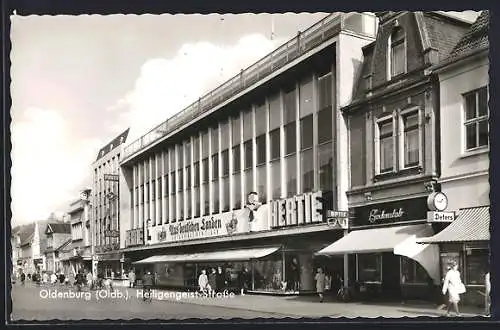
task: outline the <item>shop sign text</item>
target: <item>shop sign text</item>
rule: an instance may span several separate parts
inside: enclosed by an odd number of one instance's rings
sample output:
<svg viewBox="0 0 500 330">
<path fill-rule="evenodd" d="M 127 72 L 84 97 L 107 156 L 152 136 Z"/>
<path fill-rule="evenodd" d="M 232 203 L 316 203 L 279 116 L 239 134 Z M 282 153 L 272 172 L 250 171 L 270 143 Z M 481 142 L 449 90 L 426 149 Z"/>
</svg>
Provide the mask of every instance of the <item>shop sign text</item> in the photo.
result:
<svg viewBox="0 0 500 330">
<path fill-rule="evenodd" d="M 277 227 L 302 224 L 323 222 L 323 211 L 322 192 L 317 192 L 315 193 L 309 193 L 285 199 L 272 201 L 271 204 L 271 222 L 273 227 Z"/>
<path fill-rule="evenodd" d="M 428 212 L 428 216 L 427 218 L 428 222 L 453 222 L 455 219 L 455 213 L 453 212 L 444 212 L 434 211 L 430 211 Z"/>
<path fill-rule="evenodd" d="M 403 209 L 399 208 L 398 210 L 394 209 L 390 211 L 388 211 L 384 209 L 372 209 L 369 214 L 369 218 L 368 221 L 373 224 L 374 223 L 386 220 L 395 220 L 403 218 L 403 217 L 405 213 Z"/>
</svg>

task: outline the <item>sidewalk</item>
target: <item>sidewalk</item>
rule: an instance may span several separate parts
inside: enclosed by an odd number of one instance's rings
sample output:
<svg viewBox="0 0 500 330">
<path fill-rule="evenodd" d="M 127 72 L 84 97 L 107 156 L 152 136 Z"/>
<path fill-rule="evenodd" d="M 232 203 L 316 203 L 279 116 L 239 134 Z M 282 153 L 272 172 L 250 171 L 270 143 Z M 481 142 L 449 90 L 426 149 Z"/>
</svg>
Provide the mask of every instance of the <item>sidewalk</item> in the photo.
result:
<svg viewBox="0 0 500 330">
<path fill-rule="evenodd" d="M 436 317 L 445 316 L 445 311 L 438 311 L 435 306 L 425 305 L 419 306 L 415 304 L 384 304 L 355 302 L 351 303 L 343 303 L 331 301 L 326 301 L 320 304 L 316 296 L 291 296 L 287 297 L 279 296 L 251 295 L 249 294 L 223 298 L 206 298 L 202 297 L 194 298 L 175 298 L 175 291 L 165 290 L 156 290 L 159 299 L 164 294 L 163 300 L 180 303 L 222 307 L 225 308 L 240 309 L 259 312 L 276 313 L 278 317 L 345 317 L 349 318 L 362 317 L 374 318 L 379 317 L 393 318 L 426 316 L 431 317 Z M 464 306 L 461 311 L 463 317 L 473 317 L 482 316 L 484 311 L 479 308 Z"/>
</svg>

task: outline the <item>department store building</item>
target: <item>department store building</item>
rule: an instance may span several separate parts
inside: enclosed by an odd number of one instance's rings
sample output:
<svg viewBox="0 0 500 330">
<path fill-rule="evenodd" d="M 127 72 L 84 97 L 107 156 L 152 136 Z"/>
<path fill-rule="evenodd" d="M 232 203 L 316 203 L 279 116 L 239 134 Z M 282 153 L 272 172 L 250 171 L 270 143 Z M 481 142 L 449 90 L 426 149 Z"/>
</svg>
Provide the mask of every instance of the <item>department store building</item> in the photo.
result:
<svg viewBox="0 0 500 330">
<path fill-rule="evenodd" d="M 314 277 L 318 266 L 325 267 L 328 274 L 344 276 L 347 256 L 315 257 L 315 253 L 346 234 L 348 229 L 346 192 L 348 188 L 347 127 L 339 109 L 351 101 L 354 84 L 362 63 L 362 47 L 372 42 L 376 34 L 377 20 L 373 14 L 348 13 L 333 13 L 298 35 L 262 59 L 126 147 L 120 161 L 120 247 L 138 274 L 147 269 L 154 271 L 157 285 L 173 287 L 195 287 L 200 270 L 222 267 L 229 281 L 228 286 L 236 285 L 240 274 L 246 271 L 249 291 L 295 293 L 315 290 Z"/>
</svg>

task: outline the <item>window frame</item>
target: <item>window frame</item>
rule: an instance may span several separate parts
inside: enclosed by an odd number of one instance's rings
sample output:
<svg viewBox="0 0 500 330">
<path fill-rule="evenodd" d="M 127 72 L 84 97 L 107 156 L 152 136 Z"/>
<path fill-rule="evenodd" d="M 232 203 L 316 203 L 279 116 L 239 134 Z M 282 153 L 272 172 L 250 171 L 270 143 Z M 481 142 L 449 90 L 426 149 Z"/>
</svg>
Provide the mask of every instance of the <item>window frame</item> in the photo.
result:
<svg viewBox="0 0 500 330">
<path fill-rule="evenodd" d="M 399 154 L 399 169 L 401 170 L 410 169 L 418 167 L 422 165 L 423 152 L 422 133 L 422 112 L 420 107 L 413 107 L 400 111 L 398 118 L 398 136 L 400 137 L 398 142 Z M 405 122 L 405 118 L 416 114 L 417 116 L 418 124 L 410 127 L 416 129 L 418 133 L 418 162 L 406 164 L 405 153 L 405 146 L 406 142 L 405 135 L 406 131 Z"/>
<path fill-rule="evenodd" d="M 405 30 L 400 26 L 395 26 L 392 30 L 390 35 L 388 39 L 387 50 L 387 75 L 389 81 L 396 78 L 407 73 L 408 72 L 407 39 L 407 35 Z M 402 72 L 394 73 L 394 55 L 393 57 L 394 48 L 402 44 L 403 46 L 403 59 L 404 67 Z M 402 31 L 402 37 L 394 41 L 394 36 L 398 31 Z"/>
<path fill-rule="evenodd" d="M 395 149 L 396 144 L 395 119 L 393 114 L 391 114 L 378 118 L 375 122 L 375 169 L 376 175 L 391 173 L 394 173 L 396 169 L 396 160 L 395 153 L 396 147 Z M 384 123 L 388 122 L 391 121 L 392 127 L 392 138 L 393 148 L 392 167 L 382 170 L 381 165 L 381 154 L 380 156 L 381 147 L 380 126 Z"/>
<path fill-rule="evenodd" d="M 462 144 L 463 142 L 462 150 L 463 154 L 467 154 L 474 153 L 478 151 L 488 151 L 490 147 L 490 143 L 489 136 L 490 129 L 489 124 L 490 112 L 488 104 L 489 96 L 489 91 L 488 86 L 482 86 L 482 87 L 472 90 L 462 94 L 462 103 L 463 107 L 462 116 L 463 123 L 462 127 L 463 133 Z M 466 97 L 472 94 L 475 94 L 476 108 L 475 117 L 467 120 L 467 106 Z M 467 125 L 476 125 L 476 146 L 472 148 L 467 148 Z M 479 145 L 479 123 L 484 121 L 488 122 L 487 123 L 488 131 L 488 143 L 485 145 Z M 486 90 L 486 114 L 479 117 L 479 92 L 484 89 Z"/>
</svg>

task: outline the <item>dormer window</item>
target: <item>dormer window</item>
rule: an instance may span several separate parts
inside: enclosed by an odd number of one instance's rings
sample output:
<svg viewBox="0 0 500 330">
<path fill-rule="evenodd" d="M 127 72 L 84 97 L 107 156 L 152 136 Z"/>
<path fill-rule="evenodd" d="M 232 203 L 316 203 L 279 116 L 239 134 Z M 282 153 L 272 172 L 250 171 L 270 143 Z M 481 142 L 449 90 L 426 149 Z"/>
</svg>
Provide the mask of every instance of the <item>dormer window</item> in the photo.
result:
<svg viewBox="0 0 500 330">
<path fill-rule="evenodd" d="M 389 45 L 388 68 L 390 69 L 389 76 L 389 80 L 406 72 L 406 66 L 407 62 L 406 57 L 406 52 L 405 33 L 402 27 L 398 26 L 393 29 L 393 30 L 391 35 L 389 39 Z"/>
</svg>

